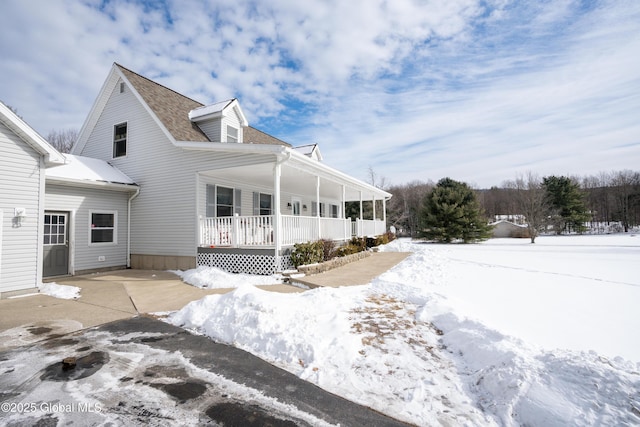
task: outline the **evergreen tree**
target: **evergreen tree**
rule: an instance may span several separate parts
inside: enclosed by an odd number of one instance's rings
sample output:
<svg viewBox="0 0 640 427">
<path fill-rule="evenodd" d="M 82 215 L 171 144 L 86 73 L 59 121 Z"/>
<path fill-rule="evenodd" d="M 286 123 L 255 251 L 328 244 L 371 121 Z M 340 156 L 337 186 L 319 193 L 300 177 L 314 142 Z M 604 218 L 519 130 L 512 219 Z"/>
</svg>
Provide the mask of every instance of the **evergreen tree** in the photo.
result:
<svg viewBox="0 0 640 427">
<path fill-rule="evenodd" d="M 585 223 L 591 219 L 578 183 L 573 182 L 570 178 L 562 176 L 561 177 L 552 176 L 543 178 L 543 185 L 545 189 L 547 201 L 551 209 L 551 221 L 557 234 L 567 231 L 573 230 L 579 233 L 586 231 Z"/>
<path fill-rule="evenodd" d="M 421 215 L 422 225 L 421 236 L 427 239 L 448 243 L 461 238 L 465 243 L 488 239 L 491 229 L 483 215 L 480 206 L 472 189 L 466 184 L 447 178 L 442 178 L 431 193 L 425 198 Z"/>
</svg>

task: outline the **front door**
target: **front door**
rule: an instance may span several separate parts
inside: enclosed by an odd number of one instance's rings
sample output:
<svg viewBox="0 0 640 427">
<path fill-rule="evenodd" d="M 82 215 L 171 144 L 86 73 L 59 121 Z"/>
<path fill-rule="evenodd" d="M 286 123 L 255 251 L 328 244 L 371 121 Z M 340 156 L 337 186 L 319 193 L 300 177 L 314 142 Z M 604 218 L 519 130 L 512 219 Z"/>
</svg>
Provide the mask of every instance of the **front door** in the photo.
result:
<svg viewBox="0 0 640 427">
<path fill-rule="evenodd" d="M 44 217 L 44 237 L 43 277 L 64 275 L 68 274 L 69 256 L 68 233 L 68 213 L 62 212 L 45 212 Z"/>
</svg>

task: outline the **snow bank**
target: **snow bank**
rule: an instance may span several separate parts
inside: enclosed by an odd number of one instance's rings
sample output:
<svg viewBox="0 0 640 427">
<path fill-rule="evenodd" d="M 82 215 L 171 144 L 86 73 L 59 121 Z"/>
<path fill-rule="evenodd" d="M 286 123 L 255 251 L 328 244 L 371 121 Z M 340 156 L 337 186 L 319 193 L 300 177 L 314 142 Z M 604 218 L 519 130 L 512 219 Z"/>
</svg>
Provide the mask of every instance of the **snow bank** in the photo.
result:
<svg viewBox="0 0 640 427">
<path fill-rule="evenodd" d="M 558 307 L 565 312 L 559 314 L 525 309 L 540 283 L 555 277 L 554 287 L 571 280 L 584 285 L 561 292 L 544 288 L 545 298 L 550 302 L 563 293 L 582 292 L 600 300 L 599 286 L 621 298 L 638 299 L 635 275 L 628 274 L 635 264 L 628 262 L 638 255 L 636 241 L 624 247 L 605 239 L 587 248 L 592 240 L 582 240 L 577 248 L 565 242 L 530 245 L 496 242 L 480 245 L 423 245 L 400 240 L 386 246 L 382 250 L 413 251 L 413 255 L 366 286 L 315 289 L 301 294 L 276 294 L 245 285 L 226 295 L 212 295 L 188 305 L 167 319 L 171 322 L 248 351 L 330 391 L 404 421 L 420 425 L 605 425 L 640 424 L 640 363 L 601 355 L 601 334 L 592 335 L 585 346 L 599 351 L 578 351 L 538 345 L 527 337 L 536 335 L 522 328 L 519 335 L 504 332 L 519 313 L 510 312 L 513 318 L 487 315 L 505 305 L 514 305 L 527 320 L 539 321 L 548 315 L 558 321 L 572 317 L 577 308 L 564 301 Z M 611 315 L 611 328 L 623 330 L 630 348 L 637 348 L 635 323 L 640 315 L 623 305 L 626 323 Z M 549 257 L 573 260 L 544 266 Z M 600 264 L 581 267 L 577 253 L 583 254 L 583 262 Z M 503 298 L 508 277 L 513 291 Z M 525 261 L 507 254 L 526 253 Z M 555 330 L 546 329 L 547 335 L 556 335 Z M 474 305 L 488 305 L 481 310 Z M 565 333 L 559 323 L 560 335 Z"/>
<path fill-rule="evenodd" d="M 61 285 L 54 282 L 44 283 L 39 285 L 40 293 L 51 296 L 56 298 L 65 299 L 77 299 L 80 297 L 80 293 L 81 289 L 78 287 L 65 285 Z"/>
<path fill-rule="evenodd" d="M 197 268 L 185 271 L 176 270 L 169 271 L 179 276 L 184 282 L 197 287 L 206 289 L 229 288 L 236 288 L 245 285 L 271 285 L 280 284 L 284 281 L 281 275 L 274 275 L 268 276 L 230 273 L 214 267 L 209 267 L 201 266 Z"/>
</svg>

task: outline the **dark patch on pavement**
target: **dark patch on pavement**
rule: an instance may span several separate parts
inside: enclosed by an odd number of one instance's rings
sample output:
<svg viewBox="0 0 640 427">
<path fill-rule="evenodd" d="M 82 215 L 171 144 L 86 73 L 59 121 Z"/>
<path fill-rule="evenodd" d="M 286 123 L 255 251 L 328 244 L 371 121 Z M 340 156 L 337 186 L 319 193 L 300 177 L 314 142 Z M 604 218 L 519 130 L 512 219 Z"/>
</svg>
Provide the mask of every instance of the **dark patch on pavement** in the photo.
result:
<svg viewBox="0 0 640 427">
<path fill-rule="evenodd" d="M 165 384 L 163 383 L 151 383 L 150 386 L 162 390 L 173 398 L 181 403 L 183 403 L 189 400 L 197 398 L 204 394 L 207 389 L 206 385 L 202 381 L 194 380 L 190 380 L 182 382 Z"/>
<path fill-rule="evenodd" d="M 38 327 L 34 326 L 28 328 L 27 331 L 34 335 L 40 335 L 48 333 L 52 331 L 53 330 L 52 328 L 44 327 Z"/>
<path fill-rule="evenodd" d="M 309 425 L 298 420 L 295 422 L 274 417 L 266 412 L 258 406 L 254 405 L 245 405 L 238 403 L 226 402 L 210 406 L 205 412 L 208 417 L 217 422 L 221 423 L 225 426 L 262 427 L 290 427 L 307 426 Z"/>
<path fill-rule="evenodd" d="M 41 380 L 59 381 L 70 381 L 77 380 L 88 377 L 96 373 L 110 359 L 108 353 L 104 352 L 93 352 L 85 356 L 76 359 L 74 367 L 67 367 L 62 361 L 50 365 L 45 368 L 43 373 L 40 377 Z"/>
</svg>

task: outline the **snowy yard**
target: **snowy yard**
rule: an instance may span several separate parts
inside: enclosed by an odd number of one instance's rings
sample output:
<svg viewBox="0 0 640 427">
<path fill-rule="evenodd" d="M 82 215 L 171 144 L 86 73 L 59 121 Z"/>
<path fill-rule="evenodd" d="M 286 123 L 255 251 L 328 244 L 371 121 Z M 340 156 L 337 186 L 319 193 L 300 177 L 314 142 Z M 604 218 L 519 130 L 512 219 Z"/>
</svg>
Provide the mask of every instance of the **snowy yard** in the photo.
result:
<svg viewBox="0 0 640 427">
<path fill-rule="evenodd" d="M 444 245 L 418 244 L 400 240 L 385 246 L 382 250 L 415 252 L 411 257 L 365 286 L 317 289 L 299 294 L 276 294 L 247 285 L 225 295 L 212 295 L 191 304 L 169 317 L 169 321 L 251 352 L 323 388 L 407 422 L 422 425 L 450 424 L 457 425 L 607 425 L 640 424 L 640 278 L 640 235 L 621 235 L 539 237 L 533 246 L 527 240 L 499 239 L 475 245 Z"/>
</svg>

